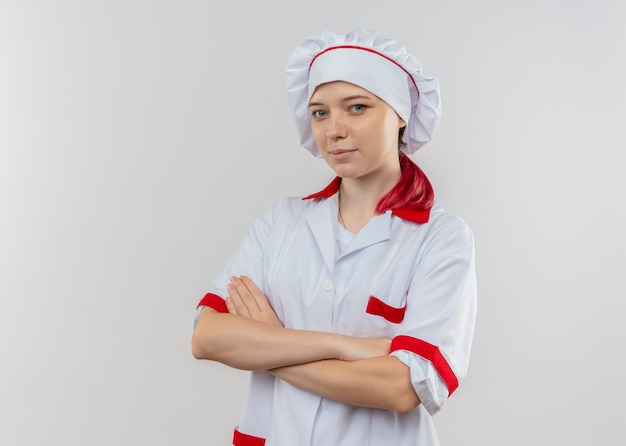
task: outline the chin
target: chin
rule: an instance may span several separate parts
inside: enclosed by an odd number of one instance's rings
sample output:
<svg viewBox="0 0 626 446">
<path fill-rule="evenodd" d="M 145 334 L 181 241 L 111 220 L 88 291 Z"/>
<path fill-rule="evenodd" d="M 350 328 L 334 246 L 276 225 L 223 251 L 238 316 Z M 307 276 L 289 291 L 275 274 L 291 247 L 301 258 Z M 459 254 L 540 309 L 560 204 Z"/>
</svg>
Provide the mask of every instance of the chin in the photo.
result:
<svg viewBox="0 0 626 446">
<path fill-rule="evenodd" d="M 334 168 L 332 169 L 337 176 L 348 179 L 357 178 L 361 176 L 361 172 L 355 172 L 354 169 L 344 168 L 338 167 L 340 168 Z"/>
<path fill-rule="evenodd" d="M 346 166 L 339 164 L 327 161 L 326 163 L 331 170 L 336 174 L 339 176 L 343 176 L 343 174 L 347 172 Z"/>
</svg>

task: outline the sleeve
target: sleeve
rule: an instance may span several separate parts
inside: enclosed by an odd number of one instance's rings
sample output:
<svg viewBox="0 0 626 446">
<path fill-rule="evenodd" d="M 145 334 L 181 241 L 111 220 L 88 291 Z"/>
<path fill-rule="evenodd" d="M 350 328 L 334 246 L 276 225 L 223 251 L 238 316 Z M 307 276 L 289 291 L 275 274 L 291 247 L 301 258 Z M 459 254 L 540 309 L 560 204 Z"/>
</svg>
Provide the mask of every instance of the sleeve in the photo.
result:
<svg viewBox="0 0 626 446">
<path fill-rule="evenodd" d="M 474 241 L 471 229 L 461 220 L 454 216 L 449 216 L 431 228 L 423 243 L 407 295 L 405 315 L 391 343 L 391 354 L 397 357 L 410 368 L 412 384 L 424 407 L 432 415 L 437 413 L 467 373 L 476 318 L 477 300 Z"/>
<path fill-rule="evenodd" d="M 208 306 L 219 312 L 228 312 L 225 302 L 227 294 L 227 286 L 232 276 L 237 275 L 245 275 L 249 277 L 265 292 L 266 288 L 265 276 L 267 258 L 266 253 L 267 247 L 271 237 L 274 224 L 274 218 L 277 213 L 277 208 L 280 203 L 276 204 L 264 212 L 251 226 L 247 235 L 242 242 L 237 252 L 229 258 L 223 270 L 219 273 L 210 286 L 206 294 L 197 305 L 194 321 L 194 327 L 197 322 L 200 311 L 204 306 Z"/>
</svg>

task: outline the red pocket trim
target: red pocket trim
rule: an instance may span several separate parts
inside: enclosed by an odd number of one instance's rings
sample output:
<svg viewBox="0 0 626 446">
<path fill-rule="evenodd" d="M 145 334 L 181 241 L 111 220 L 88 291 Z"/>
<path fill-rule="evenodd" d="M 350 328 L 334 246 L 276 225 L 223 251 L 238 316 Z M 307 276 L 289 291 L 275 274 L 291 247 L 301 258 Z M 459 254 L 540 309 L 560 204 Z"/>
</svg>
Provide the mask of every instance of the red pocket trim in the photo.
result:
<svg viewBox="0 0 626 446">
<path fill-rule="evenodd" d="M 458 387 L 458 380 L 449 364 L 437 346 L 428 343 L 422 340 L 408 336 L 401 335 L 396 337 L 392 341 L 390 351 L 403 350 L 410 351 L 431 362 L 437 372 L 445 383 L 449 392 L 449 397 Z"/>
<path fill-rule="evenodd" d="M 241 433 L 235 427 L 233 438 L 233 446 L 264 446 L 266 441 L 265 439 Z"/>
<path fill-rule="evenodd" d="M 207 293 L 201 300 L 197 306 L 197 308 L 201 306 L 207 306 L 212 308 L 218 312 L 223 313 L 229 313 L 224 299 L 216 294 Z"/>
<path fill-rule="evenodd" d="M 381 316 L 390 322 L 395 323 L 399 323 L 403 320 L 406 309 L 406 305 L 401 308 L 392 307 L 374 296 L 370 296 L 366 310 L 369 314 Z"/>
</svg>

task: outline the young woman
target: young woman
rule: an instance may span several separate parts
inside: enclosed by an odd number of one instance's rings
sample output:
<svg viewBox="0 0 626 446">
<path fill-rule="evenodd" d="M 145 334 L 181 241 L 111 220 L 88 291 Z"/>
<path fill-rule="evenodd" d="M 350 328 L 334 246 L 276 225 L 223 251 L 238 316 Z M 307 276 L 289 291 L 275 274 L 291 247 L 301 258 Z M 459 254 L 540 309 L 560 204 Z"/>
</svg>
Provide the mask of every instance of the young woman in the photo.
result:
<svg viewBox="0 0 626 446">
<path fill-rule="evenodd" d="M 469 226 L 436 203 L 430 182 L 409 156 L 430 140 L 441 115 L 438 82 L 421 74 L 421 66 L 400 43 L 369 30 L 358 29 L 344 35 L 328 32 L 302 41 L 287 62 L 287 92 L 303 147 L 327 163 L 336 176 L 326 188 L 306 197 L 285 197 L 265 212 L 252 226 L 249 234 L 199 304 L 191 346 L 195 358 L 213 360 L 235 368 L 252 371 L 248 396 L 232 442 L 235 446 L 356 445 L 406 446 L 438 444 L 432 419 L 467 372 L 476 314 L 476 290 L 473 237 Z"/>
</svg>

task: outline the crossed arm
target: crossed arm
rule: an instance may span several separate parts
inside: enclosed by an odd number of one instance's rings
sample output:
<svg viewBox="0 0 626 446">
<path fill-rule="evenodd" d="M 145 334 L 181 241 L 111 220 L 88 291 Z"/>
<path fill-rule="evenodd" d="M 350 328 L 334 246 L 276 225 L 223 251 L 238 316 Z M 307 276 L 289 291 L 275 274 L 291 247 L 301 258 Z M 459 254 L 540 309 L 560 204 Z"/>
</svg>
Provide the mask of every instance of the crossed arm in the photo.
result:
<svg viewBox="0 0 626 446">
<path fill-rule="evenodd" d="M 208 307 L 202 309 L 192 337 L 192 354 L 198 359 L 214 360 L 235 368 L 250 370 L 265 370 L 282 380 L 302 389 L 321 396 L 351 405 L 392 410 L 402 413 L 411 412 L 420 402 L 411 384 L 409 368 L 394 356 L 388 356 L 391 339 L 381 338 L 360 338 L 331 333 L 284 328 L 264 295 L 251 279 L 243 277 L 233 279 L 228 288 L 229 297 L 225 300 L 230 313 L 220 313 Z"/>
</svg>

